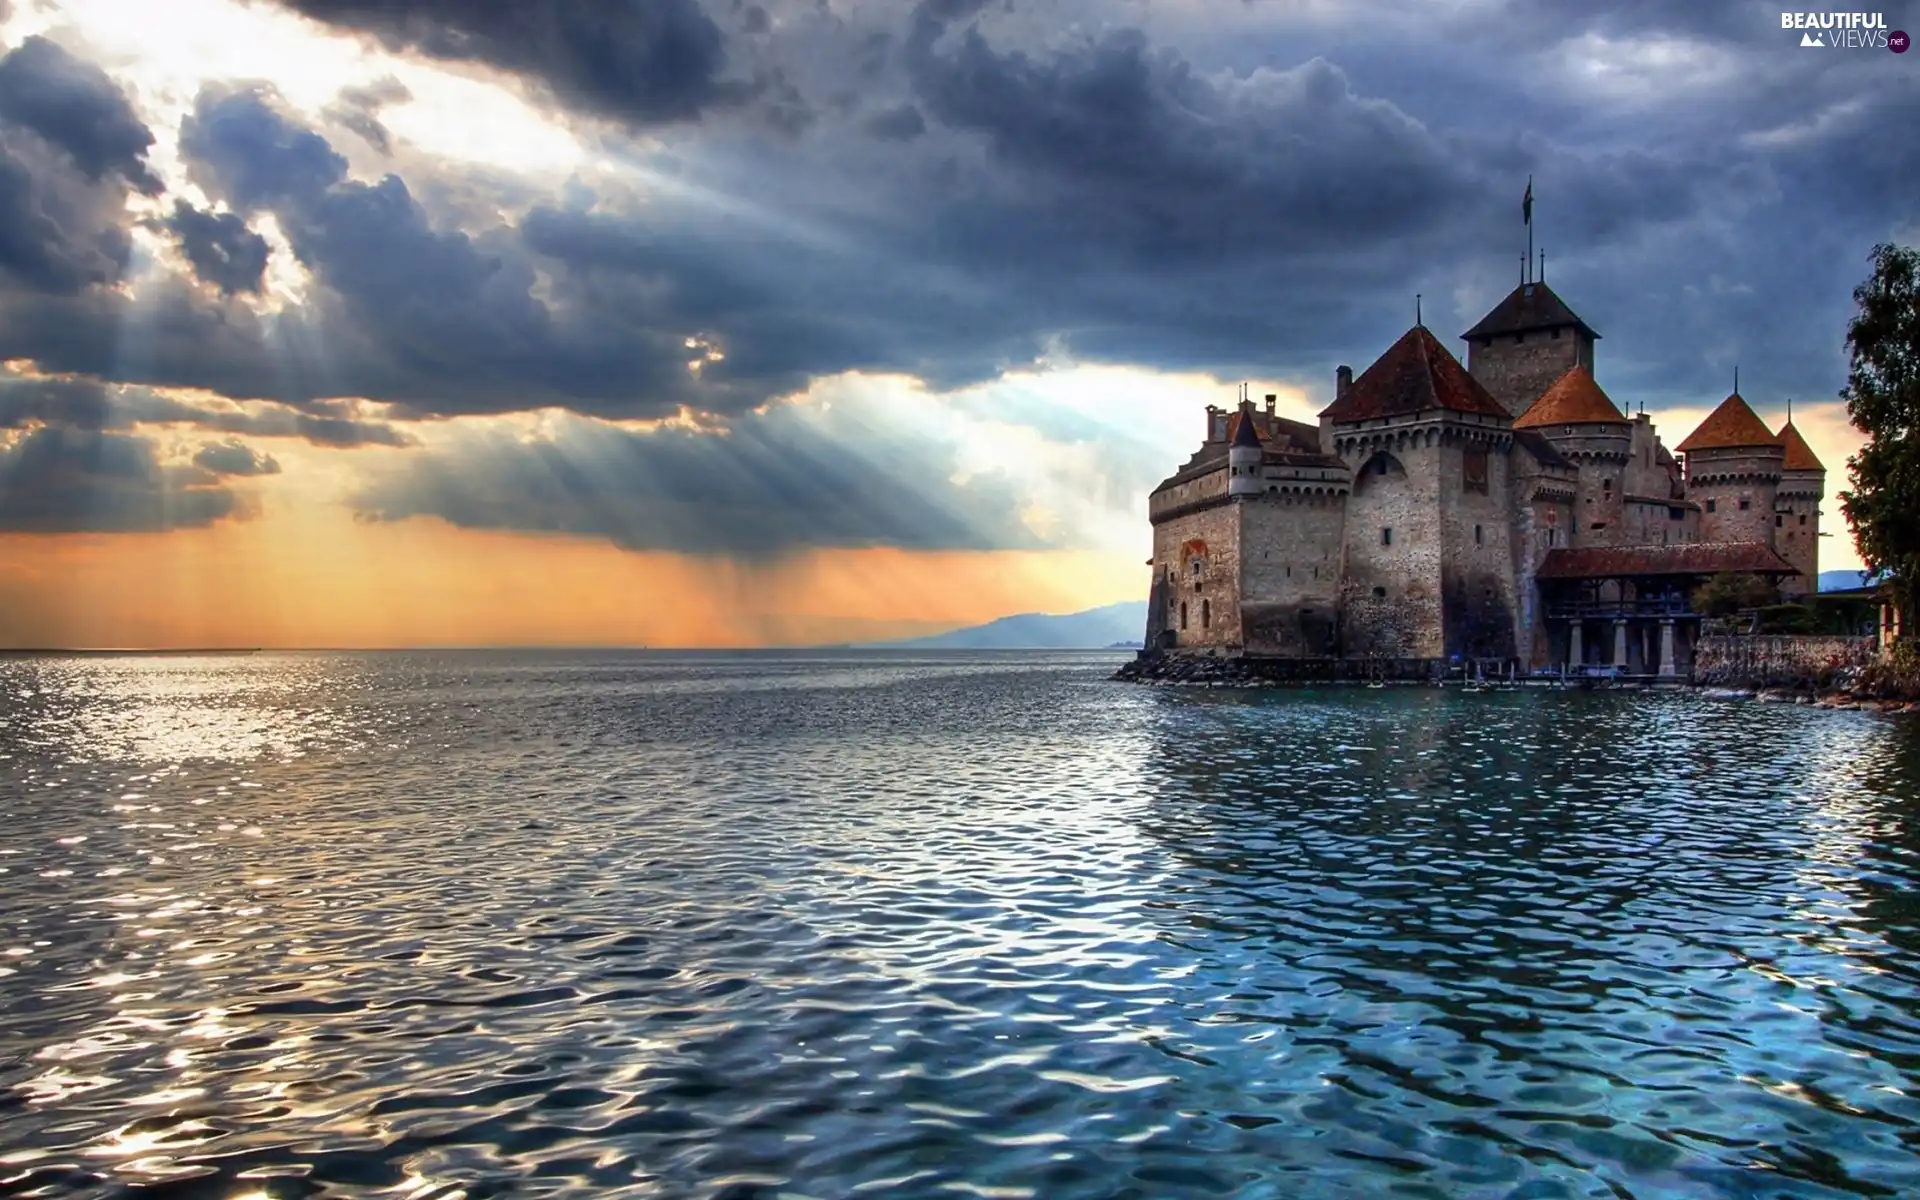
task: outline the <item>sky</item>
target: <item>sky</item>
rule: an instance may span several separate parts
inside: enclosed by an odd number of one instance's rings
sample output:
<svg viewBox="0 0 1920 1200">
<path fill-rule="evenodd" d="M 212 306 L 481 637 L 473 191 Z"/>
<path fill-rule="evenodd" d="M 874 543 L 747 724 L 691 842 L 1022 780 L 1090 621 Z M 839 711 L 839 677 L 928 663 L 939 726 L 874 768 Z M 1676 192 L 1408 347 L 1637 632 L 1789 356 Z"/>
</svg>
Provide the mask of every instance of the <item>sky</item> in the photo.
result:
<svg viewBox="0 0 1920 1200">
<path fill-rule="evenodd" d="M 1600 335 L 1596 375 L 1622 408 L 1651 412 L 1671 447 L 1733 387 L 1776 427 L 1788 407 L 1829 470 L 1824 569 L 1858 565 L 1835 499 L 1858 441 L 1839 402 L 1851 298 L 1875 242 L 1920 240 L 1920 53 L 1802 46 L 1774 5 L 1358 0 L 76 0 L 0 2 L 0 646 L 779 645 L 896 638 L 1024 611 L 1066 612 L 1145 596 L 1148 492 L 1195 450 L 1208 404 L 1232 405 L 1243 381 L 1301 420 L 1330 403 L 1335 366 L 1364 368 L 1422 314 L 1449 345 L 1517 282 L 1527 239 L 1519 202 L 1530 176 L 1547 280 Z M 1920 9 L 1894 7 L 1886 28 L 1920 27 Z"/>
</svg>

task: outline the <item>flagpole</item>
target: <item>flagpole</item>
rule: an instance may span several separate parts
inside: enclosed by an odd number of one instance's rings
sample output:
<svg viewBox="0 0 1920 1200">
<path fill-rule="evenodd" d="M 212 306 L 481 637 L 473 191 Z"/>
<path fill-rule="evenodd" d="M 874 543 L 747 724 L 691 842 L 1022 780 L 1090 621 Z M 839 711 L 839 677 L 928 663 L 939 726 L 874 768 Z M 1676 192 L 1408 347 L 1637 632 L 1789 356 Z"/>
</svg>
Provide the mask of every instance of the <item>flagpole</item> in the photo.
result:
<svg viewBox="0 0 1920 1200">
<path fill-rule="evenodd" d="M 1531 209 L 1532 199 L 1531 178 L 1530 176 L 1527 190 L 1528 208 L 1526 215 L 1526 221 L 1528 233 L 1528 256 L 1529 272 L 1532 268 L 1534 247 L 1533 230 L 1531 222 Z"/>
</svg>

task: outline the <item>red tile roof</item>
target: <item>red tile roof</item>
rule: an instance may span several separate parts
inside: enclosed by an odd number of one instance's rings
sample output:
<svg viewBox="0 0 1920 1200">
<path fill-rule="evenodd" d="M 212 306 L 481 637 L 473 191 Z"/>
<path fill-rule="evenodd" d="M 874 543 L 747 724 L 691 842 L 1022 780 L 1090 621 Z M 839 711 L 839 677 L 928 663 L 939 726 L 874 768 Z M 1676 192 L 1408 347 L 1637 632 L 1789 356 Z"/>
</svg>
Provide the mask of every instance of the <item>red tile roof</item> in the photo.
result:
<svg viewBox="0 0 1920 1200">
<path fill-rule="evenodd" d="M 1737 392 L 1730 395 L 1685 439 L 1675 448 L 1683 454 L 1705 449 L 1763 447 L 1776 444 L 1775 435 L 1758 417 Z"/>
<path fill-rule="evenodd" d="M 1711 575 L 1723 572 L 1785 576 L 1799 572 L 1763 543 L 1721 542 L 1641 547 L 1595 548 L 1563 548 L 1549 551 L 1535 577 L 1542 579 L 1587 579 L 1663 575 Z"/>
<path fill-rule="evenodd" d="M 1600 337 L 1542 282 L 1520 284 L 1462 338 L 1468 340 L 1556 328 L 1575 327 L 1593 339 Z"/>
<path fill-rule="evenodd" d="M 1579 423 L 1630 424 L 1585 367 L 1574 367 L 1568 371 L 1539 397 L 1514 423 L 1515 429 Z"/>
<path fill-rule="evenodd" d="M 1815 471 L 1824 472 L 1824 467 L 1790 419 L 1782 428 L 1777 439 L 1786 450 L 1782 469 L 1796 471 Z"/>
<path fill-rule="evenodd" d="M 1506 417 L 1506 411 L 1424 326 L 1414 326 L 1353 381 L 1346 392 L 1320 413 L 1321 418 L 1339 422 L 1354 422 L 1439 409 Z"/>
</svg>

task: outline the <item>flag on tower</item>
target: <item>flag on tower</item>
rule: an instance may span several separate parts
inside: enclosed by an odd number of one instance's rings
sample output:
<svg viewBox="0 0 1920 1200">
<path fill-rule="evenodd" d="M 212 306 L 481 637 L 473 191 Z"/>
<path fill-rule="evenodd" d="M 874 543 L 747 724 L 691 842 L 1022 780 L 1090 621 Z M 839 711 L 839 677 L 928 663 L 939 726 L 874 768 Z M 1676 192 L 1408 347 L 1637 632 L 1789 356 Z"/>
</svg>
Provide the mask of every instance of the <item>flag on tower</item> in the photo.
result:
<svg viewBox="0 0 1920 1200">
<path fill-rule="evenodd" d="M 1533 200 L 1531 176 L 1529 180 L 1523 200 L 1523 223 L 1530 225 Z"/>
</svg>

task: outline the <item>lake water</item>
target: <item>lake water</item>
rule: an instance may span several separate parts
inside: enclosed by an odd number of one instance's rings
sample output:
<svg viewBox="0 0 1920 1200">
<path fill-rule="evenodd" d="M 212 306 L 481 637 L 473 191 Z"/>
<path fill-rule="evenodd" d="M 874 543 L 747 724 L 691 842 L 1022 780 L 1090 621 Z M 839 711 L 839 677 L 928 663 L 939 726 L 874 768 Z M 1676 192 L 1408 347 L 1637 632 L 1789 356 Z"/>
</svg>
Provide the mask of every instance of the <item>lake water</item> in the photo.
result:
<svg viewBox="0 0 1920 1200">
<path fill-rule="evenodd" d="M 446 654 L 9 659 L 0 672 L 0 1195 L 338 1196 L 927 1197 L 1812 1197 L 1920 1195 L 1920 721 L 1675 696 L 1346 689 L 1267 693 L 1136 688 L 1104 680 L 1121 655 Z"/>
</svg>

